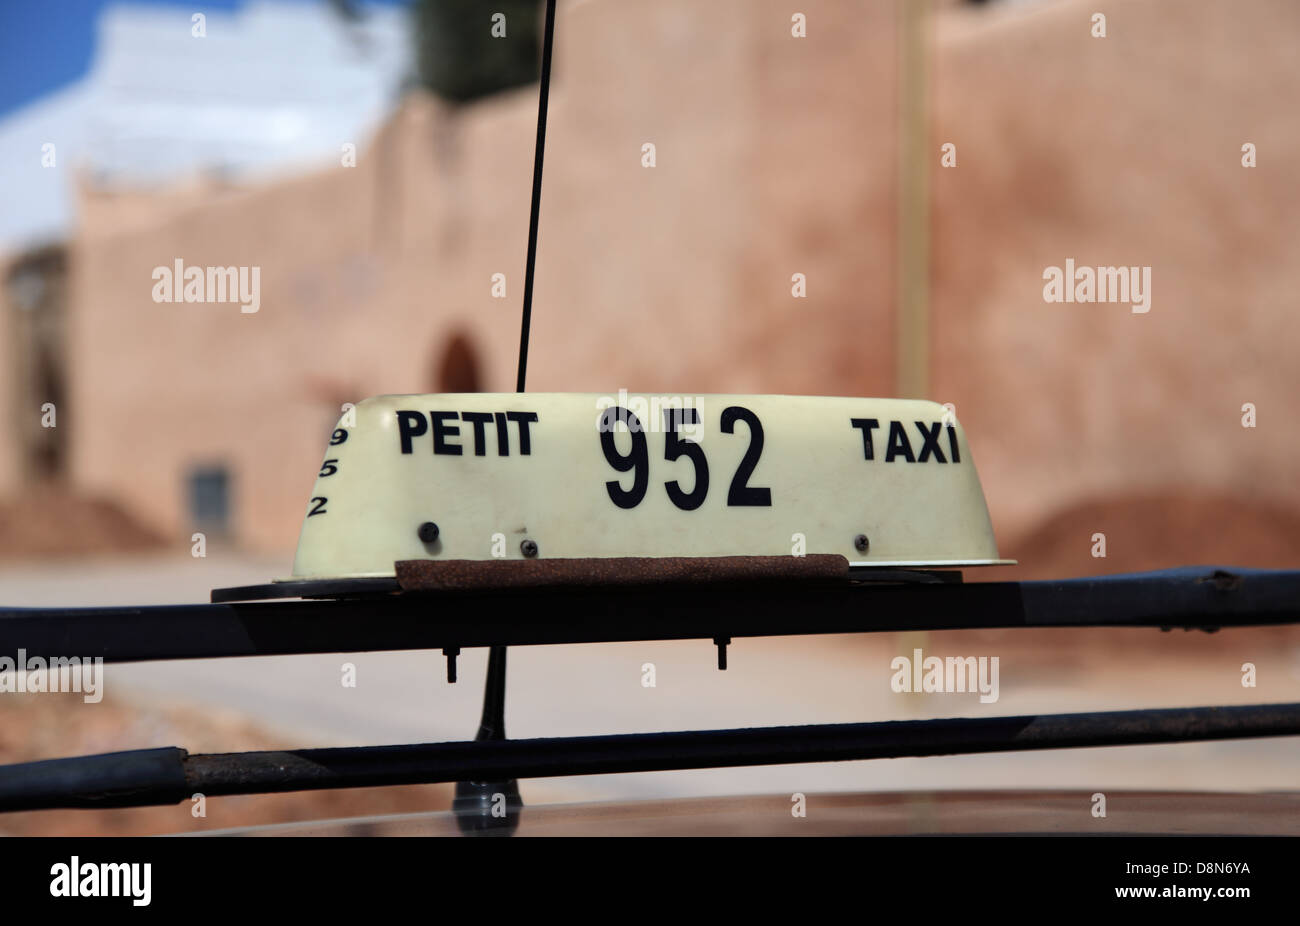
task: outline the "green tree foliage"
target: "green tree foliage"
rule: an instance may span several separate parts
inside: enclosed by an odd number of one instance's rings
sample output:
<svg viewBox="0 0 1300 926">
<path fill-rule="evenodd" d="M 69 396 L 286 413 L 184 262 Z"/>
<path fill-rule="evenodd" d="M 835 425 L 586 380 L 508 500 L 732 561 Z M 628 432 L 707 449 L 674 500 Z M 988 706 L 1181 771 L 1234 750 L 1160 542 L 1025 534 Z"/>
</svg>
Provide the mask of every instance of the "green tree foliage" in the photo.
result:
<svg viewBox="0 0 1300 926">
<path fill-rule="evenodd" d="M 445 99 L 457 102 L 468 102 L 499 91 L 537 81 L 540 68 L 541 10 L 539 0 L 417 0 L 413 8 L 420 82 Z M 503 14 L 505 37 L 497 37 L 501 29 L 495 14 Z"/>
</svg>

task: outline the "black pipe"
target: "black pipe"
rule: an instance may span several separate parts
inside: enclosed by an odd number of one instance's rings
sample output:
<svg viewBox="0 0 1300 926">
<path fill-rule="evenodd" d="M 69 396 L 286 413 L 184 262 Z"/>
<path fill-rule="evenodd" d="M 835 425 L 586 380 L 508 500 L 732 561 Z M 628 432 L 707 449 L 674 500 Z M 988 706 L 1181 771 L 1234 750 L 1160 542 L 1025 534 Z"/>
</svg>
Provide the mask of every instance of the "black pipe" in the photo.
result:
<svg viewBox="0 0 1300 926">
<path fill-rule="evenodd" d="M 428 594 L 348 599 L 138 607 L 0 608 L 0 654 L 16 655 L 21 647 L 27 658 L 96 657 L 112 662 L 202 658 L 656 640 L 735 638 L 780 635 L 1030 627 L 1049 628 L 1086 627 L 1223 628 L 1300 622 L 1300 572 L 1206 566 L 1124 575 L 1044 581 L 950 584 L 858 584 L 851 581 L 692 586 L 688 595 L 672 584 L 633 587 Z"/>
<path fill-rule="evenodd" d="M 173 804 L 198 791 L 209 796 L 339 788 L 671 770 L 1161 743 L 1300 735 L 1300 703 L 1262 705 L 799 726 L 620 735 L 320 749 L 187 756 L 183 750 L 158 750 L 54 760 L 0 767 L 0 811 L 70 807 Z"/>
</svg>

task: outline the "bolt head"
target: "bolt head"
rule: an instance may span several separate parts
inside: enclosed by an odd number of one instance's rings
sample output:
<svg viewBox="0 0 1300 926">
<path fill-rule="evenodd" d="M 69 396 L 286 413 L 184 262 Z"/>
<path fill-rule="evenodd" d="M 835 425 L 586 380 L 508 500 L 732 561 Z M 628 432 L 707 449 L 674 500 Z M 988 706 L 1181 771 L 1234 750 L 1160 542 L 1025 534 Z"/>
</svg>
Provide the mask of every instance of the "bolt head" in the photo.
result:
<svg viewBox="0 0 1300 926">
<path fill-rule="evenodd" d="M 432 543 L 437 541 L 440 532 L 437 524 L 431 521 L 420 524 L 418 531 L 418 535 L 420 540 L 425 543 Z"/>
<path fill-rule="evenodd" d="M 859 552 L 866 553 L 869 548 L 869 538 L 864 534 L 858 534 L 854 540 L 854 546 Z"/>
<path fill-rule="evenodd" d="M 520 546 L 521 552 L 525 557 L 530 558 L 537 557 L 539 550 L 537 543 L 530 539 L 522 541 Z"/>
</svg>

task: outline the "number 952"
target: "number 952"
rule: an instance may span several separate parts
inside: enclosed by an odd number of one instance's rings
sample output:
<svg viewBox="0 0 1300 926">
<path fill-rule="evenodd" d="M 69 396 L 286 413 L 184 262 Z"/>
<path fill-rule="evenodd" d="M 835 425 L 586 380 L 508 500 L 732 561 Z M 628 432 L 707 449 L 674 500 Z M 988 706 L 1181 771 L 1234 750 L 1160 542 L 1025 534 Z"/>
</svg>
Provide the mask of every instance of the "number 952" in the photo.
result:
<svg viewBox="0 0 1300 926">
<path fill-rule="evenodd" d="M 600 427 L 600 444 L 607 462 L 618 473 L 633 473 L 631 486 L 625 490 L 618 479 L 605 482 L 609 498 L 621 509 L 637 508 L 648 492 L 650 462 L 646 432 L 639 418 L 627 408 L 614 406 L 605 410 Z M 684 439 L 678 432 L 679 425 L 700 423 L 699 410 L 692 408 L 664 409 L 665 427 L 664 459 L 670 463 L 684 457 L 693 465 L 694 477 L 687 492 L 679 480 L 665 482 L 664 487 L 672 503 L 681 510 L 695 510 L 703 504 L 709 491 L 710 479 L 708 462 L 703 447 L 698 443 Z M 771 507 L 771 488 L 752 486 L 748 483 L 763 451 L 764 437 L 761 422 L 752 410 L 739 406 L 729 406 L 721 413 L 720 428 L 723 434 L 734 434 L 736 422 L 744 422 L 751 441 L 731 480 L 726 505 L 733 507 Z M 615 441 L 615 425 L 619 422 L 626 424 L 632 440 L 630 452 L 620 453 Z"/>
</svg>

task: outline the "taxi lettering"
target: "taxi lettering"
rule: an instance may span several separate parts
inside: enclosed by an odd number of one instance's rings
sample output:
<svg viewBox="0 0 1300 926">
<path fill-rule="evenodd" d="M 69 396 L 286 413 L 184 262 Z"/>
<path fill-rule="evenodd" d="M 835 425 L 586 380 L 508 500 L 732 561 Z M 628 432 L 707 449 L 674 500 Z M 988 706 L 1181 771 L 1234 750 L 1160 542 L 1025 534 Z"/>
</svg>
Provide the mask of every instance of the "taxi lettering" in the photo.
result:
<svg viewBox="0 0 1300 926">
<path fill-rule="evenodd" d="M 938 463 L 961 463 L 955 428 L 951 425 L 944 426 L 942 422 L 927 423 L 922 421 L 912 422 L 919 439 L 919 451 L 914 452 L 914 444 L 910 441 L 903 421 L 892 420 L 887 423 L 885 462 L 894 462 L 898 460 L 923 463 L 932 460 Z M 851 426 L 861 431 L 863 443 L 864 459 L 870 461 L 876 458 L 872 432 L 883 430 L 877 418 L 851 418 Z M 948 457 L 940 445 L 941 429 L 947 432 Z"/>
</svg>

